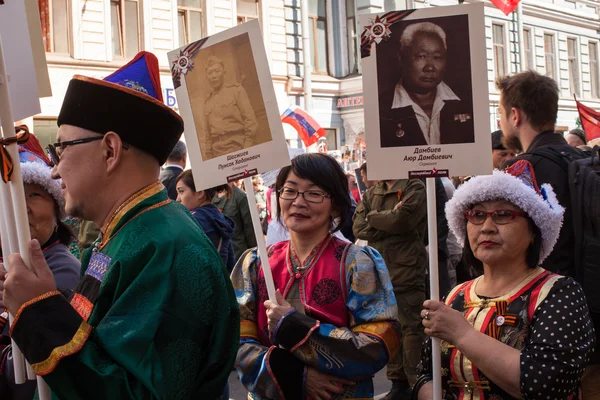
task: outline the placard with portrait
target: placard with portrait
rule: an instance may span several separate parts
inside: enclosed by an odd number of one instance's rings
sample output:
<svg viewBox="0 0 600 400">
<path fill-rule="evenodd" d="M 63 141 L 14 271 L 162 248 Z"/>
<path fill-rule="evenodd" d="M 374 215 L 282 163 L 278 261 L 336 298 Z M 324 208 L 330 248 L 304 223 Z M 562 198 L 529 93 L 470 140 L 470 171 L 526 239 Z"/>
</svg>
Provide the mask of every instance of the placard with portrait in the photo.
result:
<svg viewBox="0 0 600 400">
<path fill-rule="evenodd" d="M 174 86 L 180 113 L 185 123 L 185 133 L 196 189 L 200 190 L 276 169 L 290 164 L 282 125 L 258 21 L 252 21 L 200 40 L 168 53 Z"/>
<path fill-rule="evenodd" d="M 483 3 L 467 5 L 436 7 L 413 10 L 407 10 L 362 16 L 361 25 L 364 29 L 361 39 L 361 49 L 365 103 L 365 130 L 368 153 L 369 175 L 378 180 L 387 179 L 484 174 L 491 173 L 488 82 Z"/>
</svg>

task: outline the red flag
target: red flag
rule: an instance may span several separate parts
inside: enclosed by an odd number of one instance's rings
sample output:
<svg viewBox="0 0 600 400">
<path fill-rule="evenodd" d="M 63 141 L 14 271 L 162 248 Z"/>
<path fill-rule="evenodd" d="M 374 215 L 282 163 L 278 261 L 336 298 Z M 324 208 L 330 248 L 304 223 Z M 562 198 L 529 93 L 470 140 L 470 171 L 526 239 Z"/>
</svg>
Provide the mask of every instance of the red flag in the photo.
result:
<svg viewBox="0 0 600 400">
<path fill-rule="evenodd" d="M 508 15 L 516 9 L 520 0 L 491 0 L 492 3 L 506 15 Z"/>
<path fill-rule="evenodd" d="M 589 107 L 584 105 L 577 100 L 576 101 L 577 106 L 579 113 L 582 127 L 586 134 L 588 141 L 600 137 L 600 112 L 598 112 Z"/>
</svg>

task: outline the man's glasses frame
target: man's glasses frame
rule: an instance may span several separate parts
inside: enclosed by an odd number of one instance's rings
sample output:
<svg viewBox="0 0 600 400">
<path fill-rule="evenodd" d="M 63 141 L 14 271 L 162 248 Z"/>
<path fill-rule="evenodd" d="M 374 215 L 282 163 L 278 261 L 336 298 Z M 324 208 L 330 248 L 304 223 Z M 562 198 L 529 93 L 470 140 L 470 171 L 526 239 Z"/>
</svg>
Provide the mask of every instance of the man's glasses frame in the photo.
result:
<svg viewBox="0 0 600 400">
<path fill-rule="evenodd" d="M 46 149 L 51 162 L 55 167 L 59 164 L 62 151 L 57 151 L 57 149 L 63 148 L 74 145 L 81 144 L 103 139 L 105 136 L 97 136 L 93 137 L 83 138 L 69 141 L 58 142 L 53 144 L 49 144 Z M 128 150 L 129 146 L 125 143 L 123 141 L 123 148 Z"/>
<path fill-rule="evenodd" d="M 524 211 L 511 210 L 495 210 L 487 212 L 482 210 L 471 209 L 464 212 L 465 219 L 475 225 L 480 225 L 484 224 L 488 217 L 491 216 L 493 222 L 498 225 L 502 225 L 507 224 L 513 221 L 517 216 L 526 217 L 527 215 Z"/>
</svg>

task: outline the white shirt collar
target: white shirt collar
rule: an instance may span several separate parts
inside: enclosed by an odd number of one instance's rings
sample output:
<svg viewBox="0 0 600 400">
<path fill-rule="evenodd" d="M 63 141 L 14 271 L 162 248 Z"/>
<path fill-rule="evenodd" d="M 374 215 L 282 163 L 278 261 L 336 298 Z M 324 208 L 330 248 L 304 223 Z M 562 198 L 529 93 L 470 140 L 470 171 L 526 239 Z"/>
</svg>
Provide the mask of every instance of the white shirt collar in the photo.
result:
<svg viewBox="0 0 600 400">
<path fill-rule="evenodd" d="M 178 169 L 184 170 L 184 168 L 179 165 L 175 164 L 166 164 L 164 168 L 173 167 L 180 168 Z"/>
<path fill-rule="evenodd" d="M 391 109 L 406 107 L 411 106 L 415 106 L 412 108 L 420 107 L 411 99 L 406 90 L 402 85 L 402 79 L 397 84 L 395 88 L 394 98 Z M 460 99 L 452 90 L 449 86 L 442 81 L 437 87 L 436 100 L 440 100 L 444 101 L 451 100 L 456 100 L 460 101 Z"/>
</svg>

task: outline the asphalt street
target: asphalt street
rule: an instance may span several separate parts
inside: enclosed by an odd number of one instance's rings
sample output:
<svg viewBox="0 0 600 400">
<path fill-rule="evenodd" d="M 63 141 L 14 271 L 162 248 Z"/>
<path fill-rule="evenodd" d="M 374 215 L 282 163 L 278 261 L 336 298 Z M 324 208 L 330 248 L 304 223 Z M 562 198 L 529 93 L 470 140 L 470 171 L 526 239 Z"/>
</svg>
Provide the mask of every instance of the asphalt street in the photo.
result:
<svg viewBox="0 0 600 400">
<path fill-rule="evenodd" d="M 240 382 L 237 373 L 235 371 L 230 374 L 229 380 L 230 392 L 230 400 L 247 400 L 247 391 Z M 386 375 L 385 368 L 374 376 L 375 396 L 376 400 L 384 396 L 388 392 L 391 387 L 391 382 L 387 380 Z"/>
</svg>

